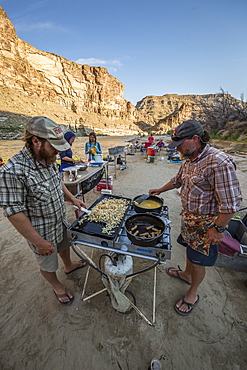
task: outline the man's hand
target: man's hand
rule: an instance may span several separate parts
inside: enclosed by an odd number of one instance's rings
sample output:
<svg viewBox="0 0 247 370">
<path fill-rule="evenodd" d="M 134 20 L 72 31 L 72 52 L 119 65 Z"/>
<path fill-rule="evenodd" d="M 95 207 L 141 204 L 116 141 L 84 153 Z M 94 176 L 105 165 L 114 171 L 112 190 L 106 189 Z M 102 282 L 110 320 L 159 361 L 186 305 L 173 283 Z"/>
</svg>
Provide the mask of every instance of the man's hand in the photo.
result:
<svg viewBox="0 0 247 370">
<path fill-rule="evenodd" d="M 77 198 L 74 197 L 73 202 L 73 204 L 79 208 L 80 209 L 81 207 L 86 208 L 87 208 L 86 204 L 81 200 Z"/>
<path fill-rule="evenodd" d="M 208 241 L 211 244 L 217 244 L 222 241 L 223 237 L 223 233 L 220 233 L 213 227 L 209 229 L 207 233 Z M 220 212 L 215 222 L 216 225 L 226 227 L 229 222 L 234 215 L 234 213 L 225 214 L 221 213 Z"/>
<path fill-rule="evenodd" d="M 44 240 L 41 242 L 37 243 L 34 245 L 36 249 L 36 250 L 40 255 L 44 256 L 48 256 L 55 252 L 55 251 L 52 244 L 48 241 Z"/>
<path fill-rule="evenodd" d="M 159 195 L 161 193 L 160 189 L 150 189 L 148 193 L 150 194 L 148 195 L 154 195 L 152 196 Z"/>
<path fill-rule="evenodd" d="M 214 245 L 218 244 L 222 241 L 223 237 L 223 233 L 220 233 L 213 227 L 209 229 L 207 233 L 208 241 L 210 244 Z"/>
</svg>

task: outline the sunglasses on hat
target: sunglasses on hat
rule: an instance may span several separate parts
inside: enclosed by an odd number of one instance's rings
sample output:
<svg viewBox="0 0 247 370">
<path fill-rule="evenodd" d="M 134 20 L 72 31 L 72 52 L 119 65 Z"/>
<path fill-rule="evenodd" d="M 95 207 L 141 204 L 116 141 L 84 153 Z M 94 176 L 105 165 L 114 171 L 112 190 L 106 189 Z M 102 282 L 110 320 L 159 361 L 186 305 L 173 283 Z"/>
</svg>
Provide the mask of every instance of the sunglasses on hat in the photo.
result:
<svg viewBox="0 0 247 370">
<path fill-rule="evenodd" d="M 189 136 L 183 137 L 185 136 L 182 137 L 178 135 L 172 135 L 171 138 L 173 141 L 178 141 L 184 139 L 184 140 L 187 139 L 191 139 L 194 135 L 193 136 Z"/>
</svg>

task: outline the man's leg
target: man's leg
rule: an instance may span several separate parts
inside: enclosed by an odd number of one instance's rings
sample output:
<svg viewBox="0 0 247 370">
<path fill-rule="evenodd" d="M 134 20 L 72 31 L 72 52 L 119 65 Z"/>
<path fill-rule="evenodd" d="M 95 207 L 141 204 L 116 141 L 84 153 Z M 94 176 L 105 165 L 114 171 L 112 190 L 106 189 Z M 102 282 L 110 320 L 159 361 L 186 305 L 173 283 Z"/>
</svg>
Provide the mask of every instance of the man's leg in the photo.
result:
<svg viewBox="0 0 247 370">
<path fill-rule="evenodd" d="M 174 275 L 176 278 L 177 274 L 182 278 L 182 279 L 191 283 L 192 277 L 193 264 L 186 258 L 186 267 L 184 271 L 178 271 L 178 269 L 177 268 L 171 269 L 169 269 L 169 274 Z"/>
<path fill-rule="evenodd" d="M 204 279 L 206 270 L 205 271 L 205 266 L 199 265 L 194 264 L 189 261 L 188 260 L 189 269 L 190 269 L 192 274 L 191 277 L 191 285 L 189 289 L 184 298 L 184 301 L 194 304 L 197 300 L 198 299 L 197 290 L 199 286 L 203 280 Z M 186 312 L 190 310 L 186 304 L 182 304 L 182 298 L 176 305 L 177 309 L 178 307 L 180 311 Z"/>
<path fill-rule="evenodd" d="M 57 245 L 57 249 L 58 253 L 62 260 L 64 264 L 64 271 L 65 273 L 69 273 L 78 268 L 84 267 L 86 264 L 86 262 L 79 261 L 73 262 L 71 261 L 70 252 L 70 241 L 68 238 L 67 234 L 67 230 L 64 225 L 63 232 L 63 238 L 61 242 Z"/>
<path fill-rule="evenodd" d="M 198 300 L 197 290 L 199 286 L 204 279 L 206 270 L 206 266 L 213 266 L 216 261 L 218 253 L 218 245 L 210 245 L 209 254 L 208 256 L 194 250 L 188 246 L 187 249 L 187 260 L 186 271 L 191 273 L 191 285 L 189 289 L 184 298 L 184 301 L 188 303 L 195 304 Z M 189 307 L 187 303 L 182 304 L 182 298 L 176 305 L 180 312 L 186 312 L 191 311 L 191 307 Z"/>
<path fill-rule="evenodd" d="M 65 302 L 69 302 L 73 297 L 73 295 L 68 291 L 66 289 L 63 285 L 57 278 L 56 272 L 50 272 L 40 269 L 40 271 L 43 277 L 52 285 L 55 292 L 55 293 L 59 294 L 63 294 L 66 295 L 62 298 L 59 298 L 60 301 Z"/>
<path fill-rule="evenodd" d="M 70 248 L 68 248 L 64 250 L 60 252 L 59 251 L 59 255 L 63 261 L 64 265 L 64 269 L 65 273 L 68 273 L 80 267 L 84 267 L 86 263 L 81 261 L 72 262 L 70 256 Z"/>
</svg>

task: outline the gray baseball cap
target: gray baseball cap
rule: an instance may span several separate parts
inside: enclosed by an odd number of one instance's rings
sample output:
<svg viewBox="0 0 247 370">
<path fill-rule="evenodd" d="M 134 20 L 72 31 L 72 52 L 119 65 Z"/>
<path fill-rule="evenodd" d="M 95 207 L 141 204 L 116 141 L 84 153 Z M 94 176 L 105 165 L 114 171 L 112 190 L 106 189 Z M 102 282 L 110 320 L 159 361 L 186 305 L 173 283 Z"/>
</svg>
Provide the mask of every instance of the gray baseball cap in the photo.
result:
<svg viewBox="0 0 247 370">
<path fill-rule="evenodd" d="M 203 132 L 203 128 L 200 122 L 199 122 L 195 120 L 187 120 L 182 123 L 175 129 L 173 134 L 171 138 L 172 140 L 168 145 L 169 149 L 175 148 L 182 144 L 185 139 L 189 139 L 193 137 L 195 135 L 199 135 Z"/>
<path fill-rule="evenodd" d="M 26 130 L 33 135 L 42 138 L 46 139 L 55 149 L 61 152 L 70 149 L 70 145 L 69 144 L 64 137 L 63 131 L 61 127 L 49 118 L 41 116 L 35 116 L 28 121 L 26 125 Z"/>
</svg>

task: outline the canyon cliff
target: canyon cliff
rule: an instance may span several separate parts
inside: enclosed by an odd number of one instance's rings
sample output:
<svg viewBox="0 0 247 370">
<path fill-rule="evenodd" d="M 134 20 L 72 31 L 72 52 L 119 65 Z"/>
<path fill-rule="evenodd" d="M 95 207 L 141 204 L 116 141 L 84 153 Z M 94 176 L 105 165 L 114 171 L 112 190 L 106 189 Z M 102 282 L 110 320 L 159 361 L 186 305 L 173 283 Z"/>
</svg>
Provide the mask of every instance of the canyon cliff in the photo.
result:
<svg viewBox="0 0 247 370">
<path fill-rule="evenodd" d="M 92 67 L 72 62 L 58 55 L 39 50 L 22 40 L 18 38 L 14 26 L 7 16 L 4 10 L 0 6 L 0 110 L 29 116 L 38 115 L 45 115 L 59 123 L 87 132 L 92 129 L 99 133 L 114 135 L 135 135 L 143 131 L 138 125 L 139 120 L 142 128 L 156 123 L 152 116 L 138 112 L 132 103 L 124 99 L 124 85 L 108 73 L 107 69 L 102 67 Z"/>
<path fill-rule="evenodd" d="M 205 128 L 230 135 L 237 130 L 242 134 L 247 134 L 247 104 L 232 97 L 227 93 L 200 95 L 188 95 L 166 94 L 162 96 L 147 96 L 137 103 L 136 107 L 124 98 L 124 85 L 116 78 L 109 74 L 106 68 L 83 65 L 70 61 L 58 55 L 39 50 L 19 38 L 16 33 L 14 26 L 6 14 L 2 7 L 0 7 L 0 138 L 19 138 L 23 131 L 23 126 L 30 116 L 44 115 L 82 135 L 88 134 L 93 129 L 97 134 L 116 135 L 141 135 L 149 133 L 164 134 L 171 132 L 173 128 L 185 120 L 194 119 L 201 121 Z"/>
</svg>

